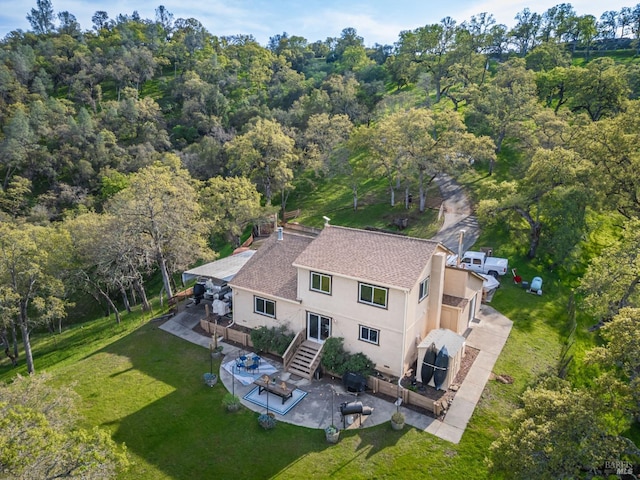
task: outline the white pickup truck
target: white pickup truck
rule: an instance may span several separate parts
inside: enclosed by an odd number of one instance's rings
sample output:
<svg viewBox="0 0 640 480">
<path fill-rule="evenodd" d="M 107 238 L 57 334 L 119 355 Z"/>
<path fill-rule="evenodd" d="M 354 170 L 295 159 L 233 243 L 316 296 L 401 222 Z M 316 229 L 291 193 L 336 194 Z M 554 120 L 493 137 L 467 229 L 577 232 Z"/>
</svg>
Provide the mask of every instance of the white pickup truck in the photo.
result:
<svg viewBox="0 0 640 480">
<path fill-rule="evenodd" d="M 484 252 L 472 251 L 466 251 L 460 261 L 460 266 L 475 272 L 492 275 L 496 278 L 505 274 L 508 269 L 508 259 L 496 257 L 488 256 Z M 455 254 L 449 263 L 455 265 L 457 262 L 457 257 Z"/>
</svg>

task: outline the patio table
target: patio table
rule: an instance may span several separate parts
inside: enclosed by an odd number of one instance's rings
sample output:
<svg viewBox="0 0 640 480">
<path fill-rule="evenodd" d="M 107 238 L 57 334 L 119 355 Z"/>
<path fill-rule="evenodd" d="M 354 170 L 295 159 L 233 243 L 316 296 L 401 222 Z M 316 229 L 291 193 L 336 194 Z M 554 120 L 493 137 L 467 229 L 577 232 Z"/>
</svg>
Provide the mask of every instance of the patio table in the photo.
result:
<svg viewBox="0 0 640 480">
<path fill-rule="evenodd" d="M 266 381 L 261 377 L 254 381 L 253 383 L 259 387 L 258 393 L 259 395 L 265 390 L 270 393 L 274 394 L 282 398 L 282 404 L 284 404 L 286 400 L 292 397 L 293 391 L 295 388 L 289 385 L 284 382 L 276 382 Z"/>
</svg>

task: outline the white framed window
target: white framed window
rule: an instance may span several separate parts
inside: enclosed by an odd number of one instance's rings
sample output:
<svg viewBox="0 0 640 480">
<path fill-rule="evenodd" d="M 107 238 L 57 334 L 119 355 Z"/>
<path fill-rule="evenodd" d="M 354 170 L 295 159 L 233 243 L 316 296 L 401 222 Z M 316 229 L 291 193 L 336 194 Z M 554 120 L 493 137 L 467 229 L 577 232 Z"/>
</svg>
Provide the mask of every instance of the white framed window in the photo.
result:
<svg viewBox="0 0 640 480">
<path fill-rule="evenodd" d="M 261 297 L 254 296 L 254 312 L 263 315 L 275 318 L 275 302 Z"/>
<path fill-rule="evenodd" d="M 374 344 L 379 346 L 379 330 L 367 327 L 363 325 L 359 325 L 359 340 Z"/>
<path fill-rule="evenodd" d="M 359 302 L 383 308 L 386 308 L 387 306 L 388 289 L 383 287 L 376 286 L 363 283 L 359 283 Z"/>
<path fill-rule="evenodd" d="M 419 302 L 421 301 L 428 296 L 429 292 L 430 281 L 430 277 L 426 277 L 420 284 L 419 293 Z"/>
<path fill-rule="evenodd" d="M 332 278 L 330 275 L 323 274 L 315 272 L 311 272 L 310 277 L 310 290 L 314 291 L 327 294 L 331 294 Z"/>
</svg>

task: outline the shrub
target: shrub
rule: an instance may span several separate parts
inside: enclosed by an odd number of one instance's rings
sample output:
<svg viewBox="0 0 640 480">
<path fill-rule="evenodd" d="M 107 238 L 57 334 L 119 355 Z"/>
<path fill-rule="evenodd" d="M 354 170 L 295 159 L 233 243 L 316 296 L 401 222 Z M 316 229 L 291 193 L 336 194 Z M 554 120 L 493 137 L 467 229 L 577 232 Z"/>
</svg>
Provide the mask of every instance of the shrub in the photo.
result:
<svg viewBox="0 0 640 480">
<path fill-rule="evenodd" d="M 344 339 L 340 337 L 331 337 L 326 340 L 323 349 L 321 363 L 326 369 L 341 375 L 344 373 L 343 366 L 347 358 L 347 353 L 344 349 L 343 344 Z"/>
<path fill-rule="evenodd" d="M 330 425 L 325 428 L 325 432 L 329 435 L 332 435 L 338 432 L 338 430 L 336 426 L 334 425 Z"/>
<path fill-rule="evenodd" d="M 285 326 L 271 327 L 262 326 L 251 331 L 251 339 L 256 351 L 273 352 L 281 356 L 286 350 L 294 337 L 294 334 L 288 330 Z"/>
<path fill-rule="evenodd" d="M 364 354 L 360 352 L 350 355 L 349 355 L 344 365 L 344 373 L 349 372 L 355 372 L 365 376 L 372 374 L 374 370 L 374 366 L 372 361 Z"/>
<path fill-rule="evenodd" d="M 222 403 L 227 409 L 231 410 L 239 408 L 241 404 L 240 398 L 236 395 L 230 394 L 232 393 L 227 393 L 223 398 Z"/>
<path fill-rule="evenodd" d="M 391 418 L 393 422 L 398 424 L 405 423 L 405 417 L 403 413 L 399 412 L 394 412 Z"/>
<path fill-rule="evenodd" d="M 322 360 L 321 361 L 323 367 L 339 375 L 343 375 L 348 372 L 353 372 L 358 373 L 364 376 L 370 375 L 374 369 L 373 361 L 364 354 L 360 352 L 353 354 L 346 352 L 343 345 L 344 339 L 340 337 L 330 337 L 324 344 Z"/>
<path fill-rule="evenodd" d="M 273 330 L 272 346 L 272 350 L 282 356 L 293 340 L 295 335 L 283 326 L 271 329 Z"/>
<path fill-rule="evenodd" d="M 270 344 L 270 335 L 269 328 L 265 326 L 261 326 L 251 331 L 251 338 L 254 348 L 258 351 L 268 351 Z"/>
<path fill-rule="evenodd" d="M 275 418 L 269 415 L 265 414 L 261 414 L 258 418 L 258 423 L 259 421 L 260 426 L 267 430 L 275 428 L 277 422 Z"/>
</svg>

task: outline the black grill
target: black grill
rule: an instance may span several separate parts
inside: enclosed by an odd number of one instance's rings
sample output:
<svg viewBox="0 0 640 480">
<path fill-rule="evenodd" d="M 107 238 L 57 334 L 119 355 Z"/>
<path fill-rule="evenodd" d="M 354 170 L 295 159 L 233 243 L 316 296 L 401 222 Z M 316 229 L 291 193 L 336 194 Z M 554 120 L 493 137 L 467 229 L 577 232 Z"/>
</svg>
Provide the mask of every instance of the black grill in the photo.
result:
<svg viewBox="0 0 640 480">
<path fill-rule="evenodd" d="M 365 377 L 357 373 L 349 372 L 344 375 L 343 380 L 343 384 L 347 390 L 347 391 L 351 392 L 360 393 L 365 391 L 367 382 Z"/>
</svg>

